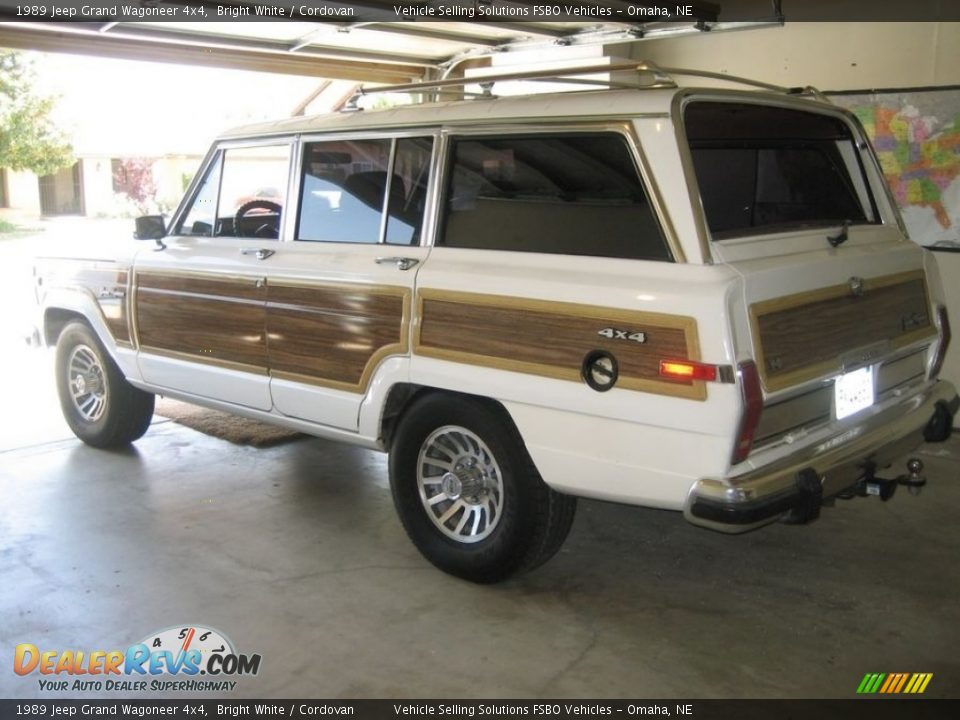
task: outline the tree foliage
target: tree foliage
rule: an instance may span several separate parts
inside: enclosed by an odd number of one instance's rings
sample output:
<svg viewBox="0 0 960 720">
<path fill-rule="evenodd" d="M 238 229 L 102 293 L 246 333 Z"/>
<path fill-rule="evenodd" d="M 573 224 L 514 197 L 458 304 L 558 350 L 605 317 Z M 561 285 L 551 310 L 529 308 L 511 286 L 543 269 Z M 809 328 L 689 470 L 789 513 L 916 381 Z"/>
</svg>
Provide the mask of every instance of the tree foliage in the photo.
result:
<svg viewBox="0 0 960 720">
<path fill-rule="evenodd" d="M 55 102 L 55 98 L 36 95 L 32 87 L 35 80 L 34 70 L 20 52 L 0 51 L 0 167 L 16 170 L 28 170 L 40 175 L 51 174 L 74 163 L 72 148 L 63 132 L 57 128 L 51 117 Z"/>
<path fill-rule="evenodd" d="M 126 195 L 136 206 L 141 213 L 146 213 L 156 194 L 156 187 L 153 175 L 153 161 L 146 158 L 124 158 L 115 163 L 113 174 L 113 185 L 116 192 Z"/>
</svg>

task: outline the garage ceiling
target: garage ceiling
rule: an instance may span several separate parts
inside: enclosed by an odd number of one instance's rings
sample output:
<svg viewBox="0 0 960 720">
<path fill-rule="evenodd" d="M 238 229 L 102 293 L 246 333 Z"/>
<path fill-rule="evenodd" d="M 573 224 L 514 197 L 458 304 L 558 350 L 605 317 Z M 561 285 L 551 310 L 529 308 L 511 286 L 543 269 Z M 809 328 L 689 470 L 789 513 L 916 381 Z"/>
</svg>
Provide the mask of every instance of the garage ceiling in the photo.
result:
<svg viewBox="0 0 960 720">
<path fill-rule="evenodd" d="M 202 65 L 382 83 L 392 83 L 446 75 L 470 61 L 479 62 L 497 53 L 592 44 L 609 45 L 668 35 L 737 29 L 782 22 L 777 1 L 768 6 L 771 17 L 749 22 L 719 22 L 720 5 L 702 0 L 682 0 L 694 10 L 691 18 L 655 18 L 649 22 L 610 22 L 599 8 L 621 10 L 626 18 L 629 8 L 660 4 L 638 0 L 582 0 L 581 4 L 595 9 L 595 15 L 575 22 L 428 22 L 413 15 L 398 18 L 393 0 L 358 0 L 348 4 L 356 10 L 352 22 L 306 22 L 298 20 L 222 22 L 171 22 L 106 20 L 102 22 L 13 22 L 17 0 L 0 0 L 0 47 L 89 54 L 119 58 Z M 218 4 L 248 11 L 252 2 L 190 3 L 206 5 L 208 13 L 215 18 Z M 533 4 L 510 0 L 482 0 L 485 5 L 516 6 Z M 440 6 L 433 0 L 405 0 L 404 6 Z M 139 4 L 157 6 L 184 4 L 165 0 L 153 0 Z M 273 5 L 298 5 L 288 0 Z"/>
</svg>

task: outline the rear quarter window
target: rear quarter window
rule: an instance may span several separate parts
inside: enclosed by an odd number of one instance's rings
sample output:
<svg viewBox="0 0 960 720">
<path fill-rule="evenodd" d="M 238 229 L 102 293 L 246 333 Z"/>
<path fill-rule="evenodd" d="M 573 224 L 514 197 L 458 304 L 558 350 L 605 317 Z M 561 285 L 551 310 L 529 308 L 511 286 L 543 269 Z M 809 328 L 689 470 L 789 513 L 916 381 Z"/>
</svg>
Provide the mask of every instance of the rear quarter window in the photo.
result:
<svg viewBox="0 0 960 720">
<path fill-rule="evenodd" d="M 645 192 L 625 138 L 613 133 L 557 134 L 453 138 L 444 207 L 444 221 L 437 245 L 450 247 L 634 259 L 671 260 L 671 256 Z"/>
</svg>

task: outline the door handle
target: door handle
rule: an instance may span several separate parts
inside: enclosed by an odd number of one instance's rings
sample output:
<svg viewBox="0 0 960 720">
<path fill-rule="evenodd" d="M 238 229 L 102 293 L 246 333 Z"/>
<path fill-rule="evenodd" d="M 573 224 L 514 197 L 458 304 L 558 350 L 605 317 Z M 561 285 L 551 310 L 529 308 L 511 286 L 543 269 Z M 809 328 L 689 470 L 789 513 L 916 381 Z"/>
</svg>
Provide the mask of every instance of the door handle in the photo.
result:
<svg viewBox="0 0 960 720">
<path fill-rule="evenodd" d="M 378 264 L 395 264 L 397 268 L 404 271 L 412 268 L 419 263 L 419 259 L 408 257 L 379 257 L 374 261 Z"/>
<path fill-rule="evenodd" d="M 274 250 L 259 248 L 244 248 L 240 250 L 241 255 L 247 256 L 251 255 L 255 256 L 257 260 L 264 260 L 275 254 Z"/>
</svg>

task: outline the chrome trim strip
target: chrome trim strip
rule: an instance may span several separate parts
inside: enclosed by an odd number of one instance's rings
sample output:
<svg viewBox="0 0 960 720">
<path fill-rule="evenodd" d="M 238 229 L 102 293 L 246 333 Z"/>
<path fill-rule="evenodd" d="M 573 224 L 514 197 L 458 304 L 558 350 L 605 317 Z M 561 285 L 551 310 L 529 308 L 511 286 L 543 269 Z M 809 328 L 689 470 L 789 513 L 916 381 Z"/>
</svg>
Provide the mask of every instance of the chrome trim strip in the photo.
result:
<svg viewBox="0 0 960 720">
<path fill-rule="evenodd" d="M 214 143 L 206 154 L 172 217 L 168 229 L 167 236 L 175 236 L 173 229 L 178 227 L 187 213 L 187 209 L 192 206 L 194 200 L 210 169 L 220 152 L 219 143 Z"/>
<path fill-rule="evenodd" d="M 384 196 L 380 211 L 381 215 L 378 239 L 378 245 L 385 245 L 387 225 L 389 216 L 389 207 L 394 174 L 394 164 L 396 159 L 398 139 L 395 137 L 391 137 L 387 163 L 386 176 L 386 181 L 384 185 Z"/>
<path fill-rule="evenodd" d="M 180 297 L 243 305 L 258 306 L 263 306 L 264 301 L 260 300 L 253 300 L 226 295 L 216 295 L 187 291 L 160 289 L 161 288 L 140 287 L 140 293 L 147 294 Z"/>
<path fill-rule="evenodd" d="M 299 219 L 299 211 L 301 200 L 301 172 L 303 161 L 303 144 L 298 134 L 294 139 L 291 149 L 291 157 L 288 165 L 289 173 L 287 184 L 287 195 L 281 222 L 281 226 L 278 240 L 282 243 L 288 243 L 294 240 L 297 223 Z"/>
</svg>

